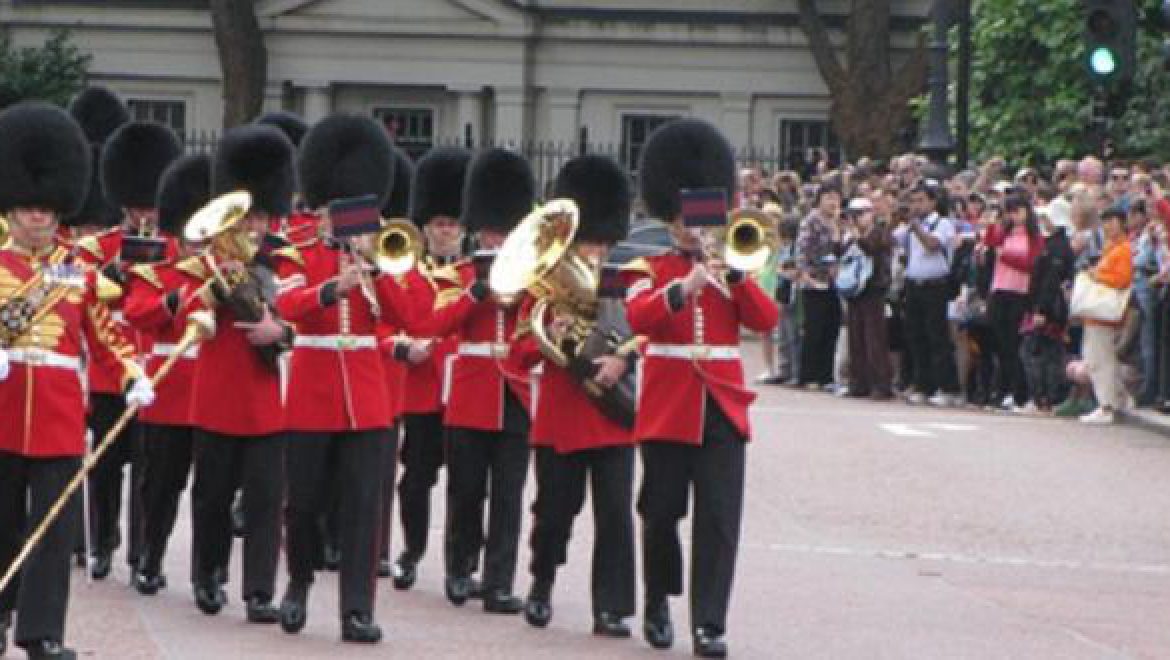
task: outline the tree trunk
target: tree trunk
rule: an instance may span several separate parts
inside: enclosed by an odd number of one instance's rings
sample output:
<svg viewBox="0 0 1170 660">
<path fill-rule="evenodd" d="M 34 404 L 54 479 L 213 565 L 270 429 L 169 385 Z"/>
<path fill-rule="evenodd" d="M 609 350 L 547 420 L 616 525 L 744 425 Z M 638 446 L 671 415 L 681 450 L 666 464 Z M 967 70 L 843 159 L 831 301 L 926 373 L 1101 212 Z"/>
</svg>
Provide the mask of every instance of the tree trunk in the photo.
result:
<svg viewBox="0 0 1170 660">
<path fill-rule="evenodd" d="M 210 0 L 211 13 L 214 36 L 222 71 L 224 107 L 223 126 L 228 128 L 249 122 L 262 111 L 267 73 L 267 55 L 263 36 L 255 11 L 254 0 Z"/>
<path fill-rule="evenodd" d="M 924 86 L 926 69 L 925 41 L 920 36 L 918 45 L 897 73 L 893 74 L 890 59 L 890 0 L 853 0 L 846 26 L 845 63 L 839 60 L 833 43 L 816 7 L 816 0 L 798 0 L 800 27 L 809 41 L 814 60 L 829 90 L 831 100 L 830 117 L 834 131 L 851 159 L 866 156 L 886 159 L 896 150 L 896 138 L 910 118 L 909 100 L 921 92 Z"/>
</svg>

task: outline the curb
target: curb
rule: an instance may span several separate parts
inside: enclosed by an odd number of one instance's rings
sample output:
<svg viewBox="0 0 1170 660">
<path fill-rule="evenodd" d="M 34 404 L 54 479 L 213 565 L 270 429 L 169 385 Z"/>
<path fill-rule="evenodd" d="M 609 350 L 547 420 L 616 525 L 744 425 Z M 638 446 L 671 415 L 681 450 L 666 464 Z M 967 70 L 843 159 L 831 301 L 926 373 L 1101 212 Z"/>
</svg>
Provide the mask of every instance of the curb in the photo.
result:
<svg viewBox="0 0 1170 660">
<path fill-rule="evenodd" d="M 1144 409 L 1121 411 L 1118 416 L 1120 421 L 1125 425 L 1159 434 L 1170 438 L 1170 416 Z"/>
</svg>

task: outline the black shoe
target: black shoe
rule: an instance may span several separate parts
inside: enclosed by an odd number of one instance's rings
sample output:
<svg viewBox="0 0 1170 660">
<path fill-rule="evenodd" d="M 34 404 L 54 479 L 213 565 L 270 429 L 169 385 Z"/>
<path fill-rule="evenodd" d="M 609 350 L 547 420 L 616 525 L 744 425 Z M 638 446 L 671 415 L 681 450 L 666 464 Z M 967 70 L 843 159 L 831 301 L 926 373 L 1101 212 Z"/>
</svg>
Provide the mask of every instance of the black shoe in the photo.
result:
<svg viewBox="0 0 1170 660">
<path fill-rule="evenodd" d="M 227 603 L 227 596 L 225 591 L 220 587 L 218 583 L 213 581 L 213 582 L 196 585 L 194 595 L 197 608 L 205 614 L 210 616 L 218 614 Z"/>
<path fill-rule="evenodd" d="M 631 632 L 629 626 L 624 622 L 622 617 L 616 614 L 605 612 L 601 612 L 596 615 L 594 619 L 593 634 L 604 637 L 615 638 L 627 638 L 631 636 Z"/>
<path fill-rule="evenodd" d="M 160 590 L 166 587 L 167 584 L 165 576 L 159 573 L 154 573 L 142 570 L 135 570 L 133 578 L 133 585 L 137 592 L 142 595 L 155 595 Z"/>
<path fill-rule="evenodd" d="M 728 651 L 726 642 L 722 633 L 710 626 L 700 626 L 694 630 L 693 639 L 693 652 L 695 656 L 707 658 L 723 658 L 727 656 Z"/>
<path fill-rule="evenodd" d="M 307 597 L 310 586 L 306 583 L 290 581 L 280 607 L 280 623 L 283 631 L 290 634 L 299 633 L 304 627 L 307 621 Z"/>
<path fill-rule="evenodd" d="M 263 595 L 255 595 L 248 597 L 246 603 L 246 613 L 247 621 L 251 623 L 266 624 L 273 624 L 281 621 L 281 611 L 271 604 L 271 598 Z"/>
<path fill-rule="evenodd" d="M 643 631 L 646 641 L 653 647 L 657 649 L 667 649 L 672 646 L 674 636 L 667 599 L 665 597 L 653 598 L 648 597 L 644 614 Z"/>
<path fill-rule="evenodd" d="M 24 647 L 29 660 L 76 660 L 76 652 L 71 649 L 64 647 L 61 642 L 49 639 L 43 639 L 31 643 Z"/>
<path fill-rule="evenodd" d="M 82 548 L 82 550 L 74 550 L 74 559 L 75 563 L 78 568 L 86 568 L 88 565 L 87 557 L 85 552 Z"/>
<path fill-rule="evenodd" d="M 461 606 L 467 601 L 470 595 L 472 587 L 472 583 L 471 578 L 464 576 L 448 576 L 445 581 L 445 591 L 447 599 L 454 605 Z"/>
<path fill-rule="evenodd" d="M 110 551 L 99 551 L 93 556 L 90 571 L 91 575 L 94 580 L 104 580 L 109 576 L 112 566 L 112 559 Z"/>
<path fill-rule="evenodd" d="M 482 584 L 477 578 L 472 577 L 469 578 L 470 582 L 469 598 L 475 600 L 482 600 L 485 596 L 485 589 Z"/>
<path fill-rule="evenodd" d="M 382 631 L 378 624 L 374 623 L 370 614 L 366 613 L 351 613 L 342 618 L 342 640 L 346 642 L 372 644 L 380 642 L 382 638 Z"/>
<path fill-rule="evenodd" d="M 404 557 L 399 557 L 390 568 L 394 588 L 398 590 L 409 590 L 415 583 L 417 579 L 417 563 Z"/>
<path fill-rule="evenodd" d="M 524 601 L 503 590 L 494 590 L 484 595 L 483 608 L 485 612 L 501 614 L 515 614 L 524 609 Z"/>
<path fill-rule="evenodd" d="M 544 628 L 548 624 L 552 617 L 551 596 L 552 581 L 548 580 L 536 580 L 531 587 L 524 607 L 525 619 L 532 627 Z M 487 604 L 485 600 L 485 609 Z"/>
</svg>

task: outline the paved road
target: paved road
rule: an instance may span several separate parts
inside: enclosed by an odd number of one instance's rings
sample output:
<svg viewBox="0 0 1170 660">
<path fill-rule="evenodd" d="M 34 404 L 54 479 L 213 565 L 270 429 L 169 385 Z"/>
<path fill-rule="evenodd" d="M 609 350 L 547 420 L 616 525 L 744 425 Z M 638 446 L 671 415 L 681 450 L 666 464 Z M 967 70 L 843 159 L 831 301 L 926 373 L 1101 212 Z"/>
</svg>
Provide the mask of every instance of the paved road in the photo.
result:
<svg viewBox="0 0 1170 660">
<path fill-rule="evenodd" d="M 1074 423 L 841 400 L 825 395 L 768 387 L 754 411 L 759 436 L 750 449 L 746 513 L 729 636 L 733 655 L 745 658 L 1170 658 L 1170 440 L 1137 429 L 1086 427 Z M 91 658 L 447 657 L 474 658 L 673 657 L 650 650 L 640 638 L 618 641 L 591 638 L 587 559 L 591 534 L 588 516 L 582 518 L 554 598 L 555 617 L 548 630 L 531 630 L 520 618 L 485 614 L 475 605 L 454 609 L 443 599 L 441 570 L 434 552 L 426 558 L 416 590 L 402 594 L 384 584 L 377 607 L 388 640 L 374 649 L 340 645 L 335 574 L 324 576 L 313 591 L 309 625 L 299 637 L 244 623 L 237 590 L 223 613 L 214 619 L 196 612 L 186 585 L 190 521 L 184 512 L 167 566 L 173 586 L 154 598 L 141 598 L 128 587 L 128 571 L 121 565 L 107 582 L 87 586 L 77 572 L 69 626 L 71 644 Z M 679 631 L 687 631 L 685 600 L 675 599 L 673 609 Z M 683 632 L 672 656 L 690 654 L 690 643 Z M 523 594 L 529 581 L 522 571 L 516 589 Z"/>
</svg>

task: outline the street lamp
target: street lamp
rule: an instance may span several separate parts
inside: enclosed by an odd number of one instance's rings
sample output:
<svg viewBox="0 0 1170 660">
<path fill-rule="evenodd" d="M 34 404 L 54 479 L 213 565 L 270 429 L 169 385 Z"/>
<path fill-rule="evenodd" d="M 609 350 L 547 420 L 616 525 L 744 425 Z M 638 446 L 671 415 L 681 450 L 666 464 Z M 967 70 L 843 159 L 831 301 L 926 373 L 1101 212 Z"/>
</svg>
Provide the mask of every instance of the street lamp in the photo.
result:
<svg viewBox="0 0 1170 660">
<path fill-rule="evenodd" d="M 951 14 L 951 0 L 935 0 L 932 9 L 932 18 L 934 22 L 934 32 L 930 47 L 930 54 L 928 83 L 930 98 L 927 121 L 918 145 L 919 150 L 924 153 L 936 164 L 945 165 L 947 157 L 954 149 L 955 144 L 951 132 L 949 117 L 948 88 L 948 32 Z"/>
</svg>

